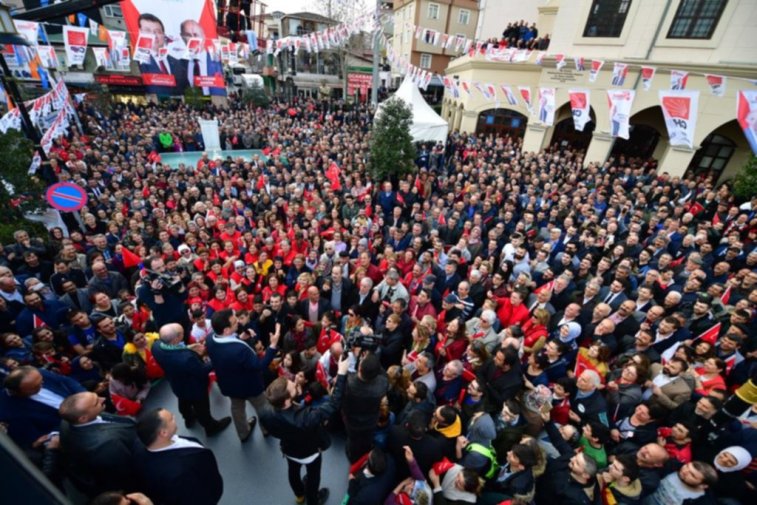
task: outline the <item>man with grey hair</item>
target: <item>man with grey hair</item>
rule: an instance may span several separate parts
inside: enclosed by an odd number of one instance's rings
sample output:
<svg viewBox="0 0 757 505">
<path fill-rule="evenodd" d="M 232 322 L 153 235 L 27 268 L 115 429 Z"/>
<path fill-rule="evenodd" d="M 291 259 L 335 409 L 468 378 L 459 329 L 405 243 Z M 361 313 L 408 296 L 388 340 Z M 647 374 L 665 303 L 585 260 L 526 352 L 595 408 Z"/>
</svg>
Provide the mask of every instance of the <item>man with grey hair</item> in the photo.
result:
<svg viewBox="0 0 757 505">
<path fill-rule="evenodd" d="M 499 339 L 493 326 L 497 317 L 495 312 L 489 309 L 484 309 L 479 318 L 471 318 L 466 324 L 466 334 L 471 341 L 476 340 L 481 340 L 484 344 L 489 352 L 493 353 L 496 348 L 499 344 Z"/>
<path fill-rule="evenodd" d="M 405 287 L 399 282 L 400 276 L 397 270 L 391 267 L 387 272 L 383 281 L 380 282 L 374 289 L 372 299 L 374 303 L 393 302 L 398 299 L 402 299 L 407 303 L 409 303 L 410 297 Z"/>
<path fill-rule="evenodd" d="M 203 344 L 193 344 L 187 347 L 184 343 L 184 330 L 181 324 L 175 323 L 170 323 L 161 327 L 159 333 L 159 341 L 153 345 L 152 352 L 155 359 L 164 371 L 165 376 L 178 400 L 178 408 L 184 419 L 187 428 L 191 428 L 197 420 L 205 429 L 207 436 L 212 436 L 221 432 L 231 423 L 231 418 L 227 417 L 217 420 L 212 417 L 210 410 L 208 383 L 208 375 L 212 369 L 212 363 L 202 361 L 201 356 L 205 354 L 205 348 Z"/>
<path fill-rule="evenodd" d="M 599 374 L 593 370 L 584 370 L 579 376 L 576 383 L 577 389 L 576 399 L 571 401 L 572 408 L 569 414 L 570 419 L 575 423 L 585 424 L 587 422 L 593 420 L 598 421 L 609 427 L 609 423 L 607 413 L 607 404 L 599 389 L 601 382 Z"/>
</svg>

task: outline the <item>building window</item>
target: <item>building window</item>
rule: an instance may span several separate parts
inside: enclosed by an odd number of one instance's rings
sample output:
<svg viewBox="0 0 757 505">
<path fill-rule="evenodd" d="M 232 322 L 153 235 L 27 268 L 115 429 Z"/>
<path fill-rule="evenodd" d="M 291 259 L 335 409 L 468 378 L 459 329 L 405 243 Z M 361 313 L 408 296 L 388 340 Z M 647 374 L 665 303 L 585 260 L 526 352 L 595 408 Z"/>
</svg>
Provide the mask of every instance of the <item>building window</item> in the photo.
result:
<svg viewBox="0 0 757 505">
<path fill-rule="evenodd" d="M 440 8 L 439 4 L 431 3 L 428 6 L 428 19 L 439 19 L 439 16 Z"/>
<path fill-rule="evenodd" d="M 682 0 L 678 8 L 668 33 L 668 38 L 696 39 L 710 39 L 716 28 L 719 20 L 727 4 L 727 0 Z"/>
<path fill-rule="evenodd" d="M 694 156 L 686 174 L 688 176 L 693 176 L 712 175 L 716 182 L 730 160 L 736 148 L 735 144 L 729 139 L 721 135 L 715 134 L 711 134 L 702 142 L 701 147 Z"/>
<path fill-rule="evenodd" d="M 107 5 L 103 7 L 103 12 L 106 17 L 119 18 L 123 18 L 121 7 L 118 5 Z"/>
<path fill-rule="evenodd" d="M 422 53 L 420 57 L 420 68 L 425 69 L 429 69 L 431 68 L 432 60 L 432 54 Z"/>
<path fill-rule="evenodd" d="M 458 19 L 458 23 L 462 25 L 468 25 L 470 20 L 470 11 L 465 9 L 460 9 L 459 12 Z"/>
<path fill-rule="evenodd" d="M 593 0 L 591 8 L 584 32 L 584 37 L 619 37 L 622 31 L 628 12 L 632 0 Z"/>
</svg>

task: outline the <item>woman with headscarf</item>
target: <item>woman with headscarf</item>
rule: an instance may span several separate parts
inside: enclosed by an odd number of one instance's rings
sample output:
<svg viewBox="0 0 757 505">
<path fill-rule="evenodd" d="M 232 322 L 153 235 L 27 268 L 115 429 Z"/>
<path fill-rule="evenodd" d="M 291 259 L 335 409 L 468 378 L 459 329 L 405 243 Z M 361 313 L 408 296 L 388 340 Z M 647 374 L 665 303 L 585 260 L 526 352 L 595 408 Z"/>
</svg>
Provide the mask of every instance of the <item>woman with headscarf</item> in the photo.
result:
<svg viewBox="0 0 757 505">
<path fill-rule="evenodd" d="M 731 446 L 720 451 L 715 457 L 713 462 L 718 474 L 718 479 L 712 490 L 713 494 L 722 499 L 728 499 L 726 503 L 754 503 L 755 495 L 754 488 L 747 485 L 748 478 L 742 471 L 752 464 L 754 457 L 748 450 L 741 446 Z"/>
</svg>

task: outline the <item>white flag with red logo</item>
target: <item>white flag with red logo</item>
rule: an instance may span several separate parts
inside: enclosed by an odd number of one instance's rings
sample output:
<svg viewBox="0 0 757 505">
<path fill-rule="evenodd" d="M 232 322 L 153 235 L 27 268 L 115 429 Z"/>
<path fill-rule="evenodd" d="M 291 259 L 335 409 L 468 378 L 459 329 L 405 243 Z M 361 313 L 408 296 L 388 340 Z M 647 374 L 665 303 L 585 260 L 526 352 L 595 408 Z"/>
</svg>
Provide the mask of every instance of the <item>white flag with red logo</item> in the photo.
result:
<svg viewBox="0 0 757 505">
<path fill-rule="evenodd" d="M 556 54 L 555 57 L 557 70 L 560 70 L 566 65 L 565 56 L 564 54 Z"/>
<path fill-rule="evenodd" d="M 530 87 L 523 86 L 519 86 L 518 89 L 521 96 L 524 102 L 529 113 L 533 113 Z"/>
<path fill-rule="evenodd" d="M 590 69 L 589 74 L 589 82 L 595 82 L 601 69 L 604 65 L 604 61 L 600 60 L 592 60 Z"/>
<path fill-rule="evenodd" d="M 675 70 L 671 70 L 670 74 L 671 86 L 671 90 L 677 91 L 681 91 L 686 89 L 689 72 L 685 71 Z"/>
<path fill-rule="evenodd" d="M 645 91 L 649 91 L 656 72 L 656 67 L 648 66 L 642 66 L 640 71 L 643 88 Z"/>
<path fill-rule="evenodd" d="M 662 109 L 669 136 L 669 142 L 671 146 L 685 146 L 693 149 L 697 115 L 699 91 L 683 91 L 659 90 L 659 96 Z"/>
<path fill-rule="evenodd" d="M 726 88 L 727 78 L 726 76 L 710 74 L 705 74 L 705 79 L 710 89 L 711 94 L 714 96 L 720 97 L 724 96 Z"/>
<path fill-rule="evenodd" d="M 574 123 L 574 127 L 576 131 L 583 131 L 587 123 L 591 120 L 590 111 L 590 92 L 586 89 L 571 89 L 569 92 L 569 97 Z"/>
<path fill-rule="evenodd" d="M 628 140 L 630 135 L 630 119 L 632 104 L 636 93 L 632 90 L 619 89 L 621 90 L 607 90 L 611 128 L 611 136 L 618 137 Z"/>
</svg>

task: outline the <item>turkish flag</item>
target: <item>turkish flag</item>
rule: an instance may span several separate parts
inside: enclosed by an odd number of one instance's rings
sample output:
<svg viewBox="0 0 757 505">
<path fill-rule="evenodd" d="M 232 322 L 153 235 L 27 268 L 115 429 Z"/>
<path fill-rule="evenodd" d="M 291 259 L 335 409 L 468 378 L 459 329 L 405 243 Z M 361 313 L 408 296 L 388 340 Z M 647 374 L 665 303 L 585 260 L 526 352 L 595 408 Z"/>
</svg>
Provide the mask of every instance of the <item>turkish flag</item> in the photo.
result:
<svg viewBox="0 0 757 505">
<path fill-rule="evenodd" d="M 717 340 L 721 327 L 721 323 L 717 323 L 709 329 L 705 331 L 694 339 L 696 340 L 701 339 L 714 345 Z"/>
<path fill-rule="evenodd" d="M 122 246 L 121 253 L 123 261 L 124 268 L 131 268 L 138 265 L 143 262 L 140 257 L 131 251 L 127 247 Z"/>
</svg>

